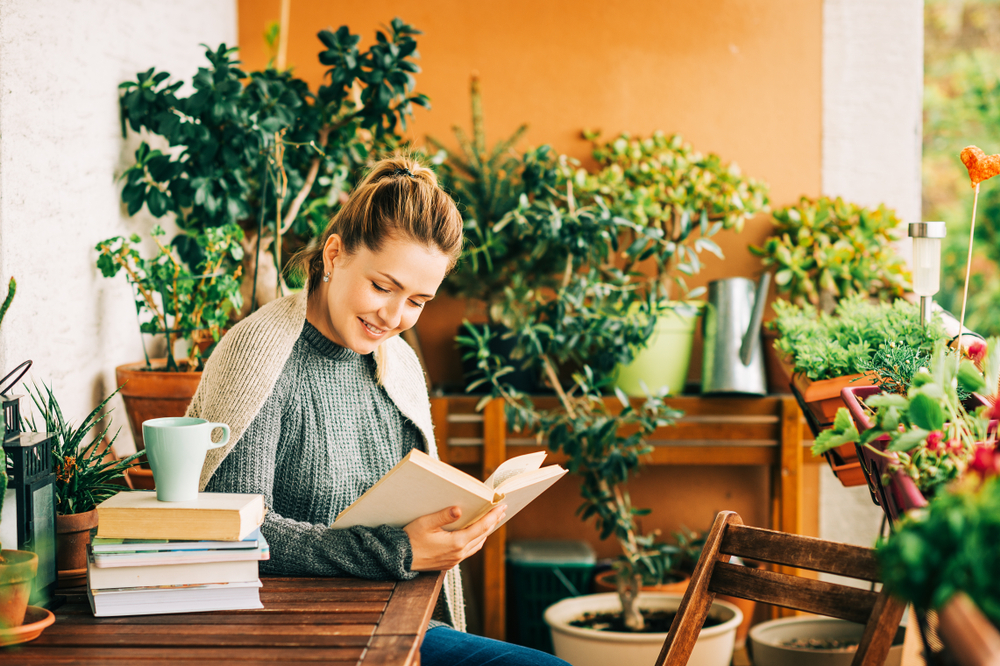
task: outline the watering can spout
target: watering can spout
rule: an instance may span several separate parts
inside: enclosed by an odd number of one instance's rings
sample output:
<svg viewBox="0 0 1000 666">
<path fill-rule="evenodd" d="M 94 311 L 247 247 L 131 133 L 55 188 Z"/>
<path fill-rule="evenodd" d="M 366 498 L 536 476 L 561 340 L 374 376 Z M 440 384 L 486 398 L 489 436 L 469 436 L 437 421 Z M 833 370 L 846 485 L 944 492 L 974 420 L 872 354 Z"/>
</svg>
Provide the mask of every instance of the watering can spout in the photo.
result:
<svg viewBox="0 0 1000 666">
<path fill-rule="evenodd" d="M 759 341 L 763 314 L 771 277 L 771 273 L 764 273 L 761 277 L 756 290 L 755 300 L 749 324 L 742 340 L 740 351 L 740 359 L 744 366 L 749 366 L 753 358 L 756 347 Z"/>
</svg>

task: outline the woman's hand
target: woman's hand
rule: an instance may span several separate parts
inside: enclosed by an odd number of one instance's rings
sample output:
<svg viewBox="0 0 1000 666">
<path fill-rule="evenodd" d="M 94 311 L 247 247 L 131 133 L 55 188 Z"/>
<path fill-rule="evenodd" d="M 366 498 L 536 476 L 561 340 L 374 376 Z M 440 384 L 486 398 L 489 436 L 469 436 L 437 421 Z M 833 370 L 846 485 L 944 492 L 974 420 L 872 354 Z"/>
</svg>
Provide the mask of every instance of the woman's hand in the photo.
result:
<svg viewBox="0 0 1000 666">
<path fill-rule="evenodd" d="M 489 534 L 505 515 L 506 504 L 495 508 L 476 522 L 463 529 L 450 532 L 443 529 L 445 525 L 451 524 L 461 517 L 460 507 L 450 507 L 436 513 L 423 516 L 406 525 L 403 529 L 409 536 L 412 552 L 411 571 L 440 571 L 450 569 L 479 550 Z"/>
</svg>

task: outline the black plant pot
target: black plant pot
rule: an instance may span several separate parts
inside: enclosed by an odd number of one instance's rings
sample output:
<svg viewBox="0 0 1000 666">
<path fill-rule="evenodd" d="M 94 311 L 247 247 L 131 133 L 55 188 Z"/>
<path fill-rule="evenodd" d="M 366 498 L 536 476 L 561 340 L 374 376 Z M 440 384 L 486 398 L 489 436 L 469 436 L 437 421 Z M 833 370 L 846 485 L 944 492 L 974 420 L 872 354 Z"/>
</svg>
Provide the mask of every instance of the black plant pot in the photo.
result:
<svg viewBox="0 0 1000 666">
<path fill-rule="evenodd" d="M 503 376 L 501 381 L 519 391 L 528 394 L 537 394 L 540 390 L 537 373 L 533 369 L 523 370 L 519 366 L 523 359 L 512 361 L 511 356 L 515 346 L 515 338 L 505 338 L 504 334 L 509 330 L 502 326 L 493 324 L 490 328 L 495 334 L 490 344 L 490 350 L 494 355 L 503 359 L 504 364 L 513 367 L 514 371 Z M 483 376 L 476 368 L 475 359 L 462 359 L 463 378 L 466 386 Z M 489 386 L 484 383 L 469 393 L 481 395 L 489 392 Z M 479 324 L 472 324 L 480 332 L 484 331 L 485 325 Z M 459 328 L 459 336 L 467 333 L 464 325 Z M 459 350 L 464 354 L 465 348 Z"/>
</svg>

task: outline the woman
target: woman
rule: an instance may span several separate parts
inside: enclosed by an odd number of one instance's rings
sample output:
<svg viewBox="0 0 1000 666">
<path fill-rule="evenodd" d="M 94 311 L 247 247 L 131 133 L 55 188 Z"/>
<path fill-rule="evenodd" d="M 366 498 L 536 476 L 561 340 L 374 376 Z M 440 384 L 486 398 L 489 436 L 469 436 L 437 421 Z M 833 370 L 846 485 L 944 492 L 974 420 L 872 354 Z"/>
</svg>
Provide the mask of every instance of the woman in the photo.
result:
<svg viewBox="0 0 1000 666">
<path fill-rule="evenodd" d="M 502 505 L 465 529 L 450 532 L 442 529 L 461 515 L 456 506 L 418 519 L 401 529 L 385 526 L 330 530 L 332 520 L 415 447 L 436 456 L 426 384 L 416 355 L 398 335 L 413 326 L 462 251 L 462 220 L 452 200 L 438 187 L 434 173 L 409 158 L 395 157 L 377 162 L 319 238 L 296 259 L 307 280 L 306 290 L 270 303 L 226 333 L 208 361 L 187 415 L 230 424 L 232 444 L 209 452 L 200 481 L 203 491 L 262 493 L 268 509 L 262 531 L 270 546 L 271 559 L 261 564 L 262 572 L 287 575 L 346 575 L 377 579 L 411 579 L 421 571 L 447 571 L 442 598 L 421 648 L 422 664 L 565 664 L 549 655 L 464 633 L 464 606 L 457 564 L 478 550 L 504 513 Z"/>
</svg>

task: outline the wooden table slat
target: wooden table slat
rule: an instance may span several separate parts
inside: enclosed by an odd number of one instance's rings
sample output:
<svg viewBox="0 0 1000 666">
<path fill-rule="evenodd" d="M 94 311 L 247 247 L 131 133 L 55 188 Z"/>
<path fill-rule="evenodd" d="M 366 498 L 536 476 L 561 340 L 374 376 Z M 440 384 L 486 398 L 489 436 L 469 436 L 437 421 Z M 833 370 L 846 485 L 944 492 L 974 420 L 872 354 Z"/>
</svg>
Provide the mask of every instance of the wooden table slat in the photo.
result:
<svg viewBox="0 0 1000 666">
<path fill-rule="evenodd" d="M 409 581 L 400 581 L 397 585 L 375 633 L 377 635 L 387 635 L 418 634 L 422 636 L 430 619 L 444 579 L 444 572 L 439 575 L 423 575 Z M 426 603 L 428 599 L 432 600 L 430 604 Z"/>
<path fill-rule="evenodd" d="M 263 626 L 329 625 L 333 626 L 354 624 L 359 625 L 376 625 L 381 619 L 382 612 L 362 613 L 345 612 L 339 613 L 278 612 L 263 613 L 245 612 L 236 613 L 232 611 L 224 611 L 209 613 L 96 618 L 90 614 L 64 615 L 60 608 L 59 615 L 59 627 L 82 626 L 134 626 L 139 627 L 152 626 L 204 625 Z"/>
<path fill-rule="evenodd" d="M 7 664 L 19 660 L 26 662 L 47 664 L 54 663 L 68 655 L 72 655 L 72 660 L 64 663 L 82 663 L 86 661 L 103 659 L 119 664 L 143 664 L 148 660 L 171 660 L 175 662 L 216 663 L 221 659 L 237 660 L 242 663 L 253 660 L 287 663 L 291 661 L 306 662 L 359 661 L 367 648 L 321 648 L 305 647 L 296 649 L 294 657 L 290 657 L 288 650 L 283 648 L 264 648 L 256 647 L 190 648 L 180 649 L 169 647 L 146 648 L 142 647 L 123 649 L 119 647 L 91 647 L 53 648 L 39 647 L 23 649 L 10 655 L 4 654 L 3 664 Z"/>
</svg>

